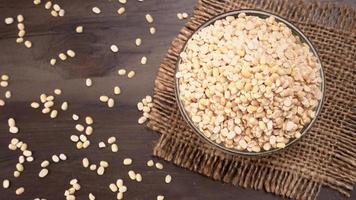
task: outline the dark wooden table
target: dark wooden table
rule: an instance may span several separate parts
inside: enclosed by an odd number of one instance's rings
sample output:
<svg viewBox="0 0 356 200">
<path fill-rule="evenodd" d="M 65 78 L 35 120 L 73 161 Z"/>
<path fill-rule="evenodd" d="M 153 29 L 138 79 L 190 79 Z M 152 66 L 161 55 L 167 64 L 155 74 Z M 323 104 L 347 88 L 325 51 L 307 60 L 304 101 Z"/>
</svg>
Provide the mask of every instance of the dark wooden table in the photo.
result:
<svg viewBox="0 0 356 200">
<path fill-rule="evenodd" d="M 142 2 L 131 0 L 126 6 L 126 15 L 118 16 L 116 11 L 120 5 L 117 1 L 62 0 L 58 3 L 67 11 L 63 18 L 53 18 L 43 6 L 43 2 L 40 6 L 33 5 L 31 0 L 0 0 L 0 16 L 1 20 L 8 16 L 24 14 L 27 36 L 33 43 L 33 47 L 29 49 L 15 43 L 17 32 L 16 24 L 10 26 L 0 23 L 0 74 L 9 74 L 11 78 L 9 88 L 12 92 L 12 98 L 8 100 L 5 107 L 0 107 L 0 180 L 7 178 L 11 180 L 12 186 L 6 190 L 0 187 L 0 200 L 24 199 L 29 200 L 39 196 L 51 200 L 64 199 L 63 193 L 69 186 L 70 178 L 78 178 L 82 187 L 76 194 L 78 199 L 88 199 L 88 192 L 92 193 L 100 200 L 116 199 L 116 195 L 109 190 L 108 185 L 118 178 L 123 178 L 128 188 L 124 199 L 156 199 L 156 195 L 163 194 L 168 199 L 200 200 L 231 199 L 282 199 L 268 193 L 235 187 L 216 182 L 163 161 L 165 170 L 160 171 L 146 166 L 146 161 L 152 158 L 151 154 L 154 143 L 159 135 L 136 123 L 140 115 L 136 108 L 136 103 L 144 96 L 152 93 L 154 80 L 160 61 L 165 54 L 171 42 L 185 22 L 177 19 L 176 12 L 191 12 L 195 3 L 193 0 L 146 0 Z M 38 99 L 40 93 L 51 93 L 56 88 L 61 88 L 63 93 L 57 100 L 69 102 L 69 111 L 61 112 L 55 120 L 29 107 L 30 102 Z M 75 123 L 71 118 L 72 112 L 84 116 L 89 115 L 94 117 L 94 133 L 91 137 L 91 146 L 84 150 L 76 150 L 74 145 L 69 139 L 70 135 L 76 134 L 74 127 Z M 19 153 L 8 149 L 8 144 L 14 136 L 28 143 L 35 156 L 35 162 L 25 164 L 25 170 L 19 178 L 14 178 L 13 174 Z M 38 178 L 41 161 L 61 152 L 68 154 L 68 160 L 49 167 L 50 173 L 45 179 Z M 84 156 L 95 162 L 109 160 L 110 166 L 104 175 L 100 177 L 82 166 L 81 161 Z M 101 94 L 113 95 L 112 89 L 116 84 L 122 87 L 122 95 L 115 97 L 116 105 L 112 110 L 98 101 Z M 60 62 L 52 68 L 49 64 L 50 58 L 67 49 L 76 50 L 77 56 L 64 62 Z M 98 141 L 105 140 L 110 136 L 118 137 L 119 153 L 112 153 L 109 149 L 98 150 Z M 156 35 L 150 35 L 144 17 L 146 13 L 151 13 L 155 20 L 154 25 L 157 29 Z M 319 199 L 345 199 L 335 192 L 323 187 Z M 117 76 L 117 70 L 122 67 L 135 70 L 136 74 L 135 78 L 129 79 Z M 144 175 L 142 183 L 137 183 L 129 180 L 126 173 L 130 168 Z M 20 130 L 19 134 L 9 134 L 6 120 L 10 117 L 14 117 Z M 121 165 L 124 157 L 131 157 L 135 162 L 129 167 Z M 91 77 L 94 83 L 91 88 L 86 88 L 83 79 L 87 77 Z M 120 54 L 115 54 L 110 51 L 110 46 L 113 42 L 119 46 Z M 25 186 L 25 193 L 18 197 L 14 194 L 15 188 Z M 134 39 L 140 36 L 144 41 L 140 48 L 135 48 Z M 73 31 L 77 25 L 84 25 L 84 34 L 77 34 Z M 164 184 L 164 177 L 168 173 L 174 177 L 171 184 Z M 92 6 L 98 6 L 103 11 L 99 16 L 91 12 Z M 142 66 L 139 60 L 144 55 L 148 57 L 147 65 Z M 5 90 L 0 87 L 0 96 L 4 95 Z M 354 191 L 351 198 L 356 199 L 356 192 Z"/>
</svg>

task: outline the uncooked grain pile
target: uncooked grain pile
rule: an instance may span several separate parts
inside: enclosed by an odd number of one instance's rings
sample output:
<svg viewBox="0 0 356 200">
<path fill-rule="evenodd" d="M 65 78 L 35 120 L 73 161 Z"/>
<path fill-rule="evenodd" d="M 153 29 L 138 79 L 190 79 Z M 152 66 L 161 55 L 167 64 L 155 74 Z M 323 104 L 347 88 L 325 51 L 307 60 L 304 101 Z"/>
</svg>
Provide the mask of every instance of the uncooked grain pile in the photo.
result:
<svg viewBox="0 0 356 200">
<path fill-rule="evenodd" d="M 181 60 L 176 75 L 179 85 L 179 96 L 185 109 L 195 125 L 211 140 L 217 143 L 221 143 L 227 147 L 250 152 L 258 152 L 275 148 L 283 148 L 291 139 L 300 137 L 302 128 L 316 116 L 315 110 L 322 96 L 321 87 L 320 65 L 307 44 L 302 43 L 299 38 L 293 35 L 291 30 L 283 23 L 278 22 L 272 17 L 265 19 L 254 16 L 247 16 L 243 13 L 236 18 L 230 15 L 224 19 L 215 21 L 212 25 L 204 28 L 192 36 L 188 42 L 184 51 L 180 54 Z"/>
</svg>

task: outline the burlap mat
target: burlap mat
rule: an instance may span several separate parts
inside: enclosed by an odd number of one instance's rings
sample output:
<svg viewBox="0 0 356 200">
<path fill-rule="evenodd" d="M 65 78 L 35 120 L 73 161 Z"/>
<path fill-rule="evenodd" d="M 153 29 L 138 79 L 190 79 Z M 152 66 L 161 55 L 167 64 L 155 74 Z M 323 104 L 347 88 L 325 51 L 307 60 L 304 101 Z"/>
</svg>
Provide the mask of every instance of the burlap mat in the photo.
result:
<svg viewBox="0 0 356 200">
<path fill-rule="evenodd" d="M 200 0 L 196 6 L 192 17 L 173 42 L 166 56 L 161 63 L 155 83 L 154 94 L 154 105 L 148 127 L 162 134 L 154 150 L 155 155 L 183 167 L 214 179 L 238 186 L 260 189 L 286 197 L 298 199 L 316 199 L 322 185 L 328 186 L 349 197 L 356 180 L 356 86 L 356 31 L 355 27 L 356 13 L 354 9 L 331 4 L 320 4 L 309 1 L 309 3 L 298 0 L 272 0 L 268 1 L 258 0 L 230 0 Z M 326 99 L 321 115 L 312 129 L 301 141 L 279 154 L 261 158 L 250 158 L 228 155 L 201 140 L 186 123 L 180 115 L 175 99 L 174 90 L 174 78 L 175 66 L 179 52 L 192 31 L 197 29 L 200 24 L 219 13 L 242 8 L 253 8 L 272 12 L 285 18 L 301 29 L 316 47 L 321 57 L 326 77 Z"/>
</svg>

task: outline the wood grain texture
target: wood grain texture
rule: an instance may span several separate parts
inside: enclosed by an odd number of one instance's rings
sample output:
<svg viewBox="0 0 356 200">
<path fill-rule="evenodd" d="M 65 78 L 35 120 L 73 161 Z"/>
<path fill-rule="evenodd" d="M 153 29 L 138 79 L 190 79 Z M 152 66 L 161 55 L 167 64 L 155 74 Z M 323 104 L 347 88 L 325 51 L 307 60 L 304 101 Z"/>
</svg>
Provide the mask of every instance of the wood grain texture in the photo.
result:
<svg viewBox="0 0 356 200">
<path fill-rule="evenodd" d="M 9 178 L 12 184 L 8 190 L 0 189 L 0 199 L 8 200 L 19 199 L 29 200 L 39 196 L 51 200 L 64 199 L 63 193 L 69 186 L 70 178 L 78 178 L 82 188 L 76 195 L 78 199 L 88 199 L 88 192 L 92 193 L 100 200 L 116 199 L 116 195 L 109 190 L 108 185 L 118 178 L 123 178 L 128 189 L 124 199 L 155 199 L 157 194 L 163 194 L 168 199 L 188 200 L 243 199 L 260 199 L 269 200 L 282 198 L 261 191 L 239 188 L 217 182 L 162 161 L 165 169 L 160 171 L 146 166 L 146 161 L 150 159 L 154 142 L 159 138 L 157 134 L 137 124 L 137 120 L 140 115 L 136 108 L 136 103 L 143 97 L 152 92 L 154 80 L 160 61 L 165 54 L 171 42 L 185 22 L 177 19 L 176 12 L 191 12 L 195 3 L 193 0 L 146 0 L 141 3 L 133 0 L 128 2 L 125 15 L 119 17 L 116 11 L 121 5 L 116 1 L 63 0 L 58 2 L 66 11 L 64 18 L 54 18 L 43 7 L 43 3 L 39 6 L 33 5 L 31 0 L 0 0 L 0 19 L 21 14 L 25 16 L 26 37 L 32 41 L 33 47 L 29 49 L 15 43 L 17 31 L 16 25 L 6 25 L 0 22 L 0 74 L 9 74 L 11 79 L 9 88 L 13 95 L 4 108 L 0 106 L 0 179 Z M 69 111 L 60 112 L 58 117 L 54 120 L 29 107 L 30 102 L 38 99 L 41 93 L 51 93 L 56 88 L 61 88 L 64 93 L 57 100 L 69 102 Z M 78 151 L 69 139 L 70 135 L 76 134 L 71 116 L 74 112 L 83 117 L 89 115 L 94 117 L 94 134 L 90 137 L 91 145 L 88 149 Z M 25 172 L 16 180 L 12 175 L 19 153 L 11 151 L 7 148 L 9 142 L 14 136 L 26 142 L 34 153 L 36 160 L 32 163 L 25 163 Z M 69 160 L 49 166 L 50 175 L 43 179 L 37 178 L 41 161 L 62 152 L 67 154 Z M 82 157 L 87 157 L 95 163 L 106 159 L 111 165 L 105 174 L 100 177 L 81 166 Z M 122 95 L 115 97 L 116 105 L 112 110 L 98 101 L 99 96 L 104 94 L 113 96 L 113 88 L 116 84 L 122 88 Z M 60 62 L 54 67 L 49 66 L 49 59 L 68 49 L 73 49 L 78 54 L 75 58 Z M 108 149 L 100 150 L 96 147 L 99 141 L 106 141 L 110 135 L 118 138 L 119 152 L 115 154 Z M 21 132 L 15 135 L 8 133 L 7 121 L 8 117 L 14 117 Z M 345 198 L 328 189 L 322 189 L 320 199 L 336 200 Z M 117 70 L 122 67 L 136 71 L 136 78 L 130 79 L 117 76 Z M 144 17 L 146 13 L 151 13 L 155 20 L 154 25 L 157 29 L 157 34 L 151 35 Z M 144 178 L 141 184 L 129 180 L 126 172 L 131 169 L 140 172 Z M 122 159 L 130 156 L 134 161 L 132 166 L 122 166 Z M 86 77 L 91 77 L 94 81 L 92 88 L 86 88 L 84 82 Z M 15 188 L 25 186 L 25 193 L 18 197 L 14 194 Z M 118 44 L 120 53 L 116 55 L 110 51 L 110 44 Z M 164 184 L 164 178 L 167 173 L 172 174 L 173 180 L 171 184 Z M 91 12 L 92 6 L 98 6 L 103 11 L 99 16 Z M 84 34 L 76 34 L 74 30 L 77 25 L 84 25 Z M 134 42 L 136 37 L 142 37 L 142 47 L 136 48 Z M 144 55 L 148 57 L 148 65 L 140 65 L 140 58 Z M 0 88 L 0 96 L 4 95 L 6 89 Z M 354 190 L 351 199 L 356 199 L 356 194 Z"/>
</svg>

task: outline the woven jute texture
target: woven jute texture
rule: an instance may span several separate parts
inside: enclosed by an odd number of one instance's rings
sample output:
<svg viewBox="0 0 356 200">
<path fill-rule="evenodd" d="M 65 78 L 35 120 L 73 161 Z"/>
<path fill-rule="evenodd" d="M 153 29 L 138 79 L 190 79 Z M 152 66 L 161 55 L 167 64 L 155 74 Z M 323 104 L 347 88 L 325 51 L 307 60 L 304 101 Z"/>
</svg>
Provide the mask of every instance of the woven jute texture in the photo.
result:
<svg viewBox="0 0 356 200">
<path fill-rule="evenodd" d="M 267 1 L 259 0 L 199 0 L 189 21 L 174 40 L 166 56 L 161 63 L 155 83 L 154 94 L 154 105 L 148 127 L 159 132 L 161 136 L 153 151 L 155 155 L 180 166 L 214 179 L 238 186 L 260 189 L 286 197 L 297 199 L 316 199 L 322 185 L 327 186 L 349 197 L 356 180 L 356 56 L 356 30 L 355 26 L 356 12 L 353 8 L 345 7 L 330 3 L 320 4 L 312 1 L 306 2 L 299 0 L 271 0 Z M 250 8 L 268 11 L 283 17 L 301 29 L 316 47 L 321 58 L 326 77 L 326 96 L 321 115 L 311 130 L 298 143 L 279 153 L 265 157 L 251 158 L 229 155 L 210 145 L 198 137 L 182 118 L 177 106 L 174 91 L 174 77 L 176 64 L 179 53 L 187 39 L 201 24 L 214 16 L 227 11 L 242 9 L 243 8 Z"/>
</svg>

